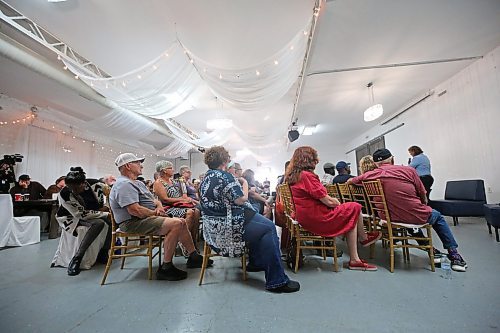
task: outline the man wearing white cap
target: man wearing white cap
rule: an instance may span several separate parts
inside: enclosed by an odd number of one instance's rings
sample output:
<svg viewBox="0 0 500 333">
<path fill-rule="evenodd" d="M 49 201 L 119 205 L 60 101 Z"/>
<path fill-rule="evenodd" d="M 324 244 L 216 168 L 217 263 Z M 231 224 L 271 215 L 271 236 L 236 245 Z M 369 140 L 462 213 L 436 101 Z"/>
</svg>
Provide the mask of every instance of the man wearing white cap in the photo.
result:
<svg viewBox="0 0 500 333">
<path fill-rule="evenodd" d="M 203 257 L 196 251 L 190 234 L 184 219 L 167 217 L 160 201 L 154 199 L 153 195 L 142 182 L 136 179 L 142 172 L 144 158 L 140 158 L 131 153 L 123 153 L 116 158 L 115 163 L 119 170 L 121 175 L 116 181 L 112 188 L 110 195 L 110 205 L 116 222 L 121 230 L 126 232 L 147 234 L 164 235 L 164 262 L 157 272 L 157 279 L 173 281 L 185 279 L 188 273 L 173 266 L 172 260 L 178 240 L 182 243 L 189 253 L 189 257 L 187 261 L 187 268 L 201 268 Z"/>
</svg>

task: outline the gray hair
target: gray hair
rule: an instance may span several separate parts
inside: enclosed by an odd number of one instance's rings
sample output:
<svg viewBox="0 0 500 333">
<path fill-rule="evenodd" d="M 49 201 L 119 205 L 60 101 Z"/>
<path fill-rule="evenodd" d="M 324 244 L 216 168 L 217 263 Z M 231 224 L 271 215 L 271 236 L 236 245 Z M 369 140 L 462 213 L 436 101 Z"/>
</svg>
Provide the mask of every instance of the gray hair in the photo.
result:
<svg viewBox="0 0 500 333">
<path fill-rule="evenodd" d="M 182 165 L 179 170 L 180 175 L 181 174 L 187 170 L 190 170 L 190 167 L 186 165 Z"/>
<path fill-rule="evenodd" d="M 380 165 L 387 164 L 391 164 L 393 159 L 393 156 L 391 156 L 381 161 L 375 162 L 374 162 L 377 166 L 378 168 Z"/>
<path fill-rule="evenodd" d="M 165 169 L 168 168 L 172 167 L 173 169 L 173 163 L 169 161 L 163 160 L 156 162 L 155 168 L 157 172 L 160 172 Z"/>
</svg>

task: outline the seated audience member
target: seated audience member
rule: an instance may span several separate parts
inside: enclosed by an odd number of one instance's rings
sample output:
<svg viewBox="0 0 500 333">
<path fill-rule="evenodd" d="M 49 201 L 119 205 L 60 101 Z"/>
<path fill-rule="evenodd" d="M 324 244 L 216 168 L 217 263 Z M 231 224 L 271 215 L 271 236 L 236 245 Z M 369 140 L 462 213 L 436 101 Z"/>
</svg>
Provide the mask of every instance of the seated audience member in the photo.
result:
<svg viewBox="0 0 500 333">
<path fill-rule="evenodd" d="M 111 175 L 112 174 L 108 174 L 104 176 L 103 179 L 104 184 L 108 185 L 108 186 L 112 187 L 116 181 L 116 180 L 115 176 Z"/>
<path fill-rule="evenodd" d="M 24 194 L 22 195 L 29 194 L 29 200 L 38 200 L 43 198 L 46 192 L 46 188 L 38 182 L 31 180 L 29 175 L 24 174 L 20 176 L 17 184 L 9 190 L 13 200 L 15 200 L 15 194 Z"/>
<path fill-rule="evenodd" d="M 200 211 L 194 207 L 196 203 L 192 198 L 185 196 L 184 198 L 180 190 L 179 181 L 175 181 L 172 179 L 174 172 L 172 163 L 168 161 L 163 160 L 156 163 L 156 170 L 160 173 L 159 177 L 155 182 L 153 186 L 154 193 L 166 208 L 166 214 L 173 217 L 185 218 L 188 229 L 194 242 L 196 242 L 198 234 L 199 228 Z"/>
<path fill-rule="evenodd" d="M 52 195 L 55 194 L 59 193 L 65 186 L 65 176 L 60 176 L 55 182 L 55 184 L 50 185 L 47 189 L 44 196 L 44 199 L 52 199 Z"/>
<path fill-rule="evenodd" d="M 333 178 L 333 183 L 344 183 L 350 178 L 354 177 L 351 173 L 350 167 L 350 163 L 346 163 L 345 161 L 339 161 L 336 165 L 335 167 L 338 172 L 338 175 Z"/>
<path fill-rule="evenodd" d="M 181 193 L 184 194 L 188 194 L 186 195 L 194 201 L 197 205 L 199 204 L 198 193 L 191 181 L 191 177 L 192 173 L 189 167 L 184 165 L 182 166 L 181 166 L 179 170 L 180 176 L 179 180 L 183 182 L 184 182 L 186 189 L 186 193 Z"/>
<path fill-rule="evenodd" d="M 246 183 L 242 186 L 226 169 L 230 159 L 229 153 L 223 146 L 215 146 L 206 150 L 204 160 L 210 170 L 206 174 L 200 186 L 200 197 L 203 214 L 203 231 L 205 240 L 214 251 L 224 256 L 237 257 L 245 252 L 245 243 L 249 250 L 249 260 L 248 271 L 265 271 L 266 289 L 272 292 L 297 292 L 300 288 L 299 283 L 291 280 L 285 274 L 283 269 L 276 230 L 272 222 L 255 211 L 248 201 L 248 187 Z"/>
<path fill-rule="evenodd" d="M 67 271 L 70 276 L 78 275 L 80 272 L 80 264 L 87 250 L 101 232 L 105 224 L 109 226 L 105 242 L 97 258 L 98 262 L 105 263 L 107 262 L 111 239 L 111 223 L 108 212 L 90 209 L 88 204 L 81 195 L 86 192 L 93 192 L 89 184 L 86 180 L 85 173 L 81 167 L 72 167 L 67 175 L 65 180 L 66 185 L 59 193 L 58 198 L 60 205 L 56 215 L 57 221 L 64 230 L 77 237 L 77 226 L 84 226 L 89 228 L 78 249 L 68 266 Z"/>
<path fill-rule="evenodd" d="M 358 240 L 365 247 L 374 243 L 382 236 L 380 232 L 365 233 L 363 226 L 363 218 L 361 212 L 361 204 L 350 202 L 342 204 L 335 198 L 328 195 L 325 187 L 320 184 L 319 177 L 313 172 L 319 160 L 316 150 L 311 147 L 304 146 L 296 149 L 286 173 L 285 181 L 290 185 L 295 207 L 296 218 L 304 229 L 321 236 L 330 237 L 345 235 L 350 254 L 349 269 L 376 271 L 377 267 L 362 260 L 358 257 L 357 244 Z"/>
<path fill-rule="evenodd" d="M 335 166 L 331 163 L 328 162 L 323 165 L 324 174 L 321 180 L 322 185 L 326 185 L 333 184 L 333 180 L 335 175 Z"/>
<path fill-rule="evenodd" d="M 394 159 L 391 153 L 388 149 L 379 149 L 373 153 L 373 159 L 378 168 L 367 172 L 350 180 L 353 184 L 360 185 L 365 181 L 380 179 L 383 186 L 385 195 L 392 220 L 415 225 L 428 223 L 431 225 L 443 244 L 444 248 L 448 250 L 448 254 L 453 270 L 465 272 L 467 265 L 457 250 L 458 245 L 448 225 L 441 214 L 427 205 L 426 191 L 415 169 L 405 166 L 394 165 Z M 434 248 L 436 258 L 440 256 L 440 252 Z M 421 229 L 418 234 L 422 234 Z"/>
<path fill-rule="evenodd" d="M 18 182 L 15 186 L 11 188 L 9 192 L 13 200 L 15 200 L 15 195 L 20 194 L 25 195 L 24 201 L 28 196 L 30 200 L 38 200 L 43 199 L 46 192 L 46 190 L 43 185 L 35 181 L 31 181 L 29 175 L 24 174 L 19 177 Z M 32 208 L 14 207 L 14 216 L 40 216 L 40 226 L 42 231 L 44 231 L 48 228 L 49 224 L 49 213 Z"/>
<path fill-rule="evenodd" d="M 172 260 L 177 242 L 181 242 L 190 254 L 186 264 L 187 268 L 200 268 L 204 259 L 196 250 L 184 219 L 167 217 L 161 202 L 154 199 L 153 195 L 142 182 L 136 180 L 142 173 L 144 158 L 140 158 L 131 153 L 123 153 L 116 158 L 115 163 L 119 170 L 121 175 L 114 184 L 110 194 L 110 205 L 116 222 L 122 231 L 152 235 L 164 235 L 164 262 L 157 272 L 157 279 L 173 281 L 185 279 L 188 273 L 173 266 Z M 213 261 L 209 259 L 209 266 Z"/>
<path fill-rule="evenodd" d="M 360 159 L 359 164 L 360 173 L 363 174 L 369 171 L 371 171 L 377 168 L 377 165 L 375 164 L 371 155 L 366 155 Z"/>
<path fill-rule="evenodd" d="M 243 172 L 243 178 L 247 181 L 249 189 L 249 201 L 256 210 L 267 218 L 271 217 L 271 209 L 270 205 L 267 201 L 259 192 L 259 188 L 257 183 L 254 177 L 254 172 L 250 169 L 248 169 Z"/>
</svg>

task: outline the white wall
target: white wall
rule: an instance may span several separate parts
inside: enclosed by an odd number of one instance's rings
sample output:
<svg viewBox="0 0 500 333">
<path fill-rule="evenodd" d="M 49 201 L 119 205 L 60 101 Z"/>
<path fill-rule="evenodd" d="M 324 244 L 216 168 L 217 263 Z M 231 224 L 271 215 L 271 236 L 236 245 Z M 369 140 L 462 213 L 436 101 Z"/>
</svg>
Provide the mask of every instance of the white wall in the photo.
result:
<svg viewBox="0 0 500 333">
<path fill-rule="evenodd" d="M 436 87 L 428 87 L 436 93 L 385 126 L 376 126 L 348 144 L 346 151 L 356 147 L 368 141 L 401 123 L 406 124 L 385 136 L 386 147 L 394 154 L 396 164 L 406 164 L 409 156 L 407 150 L 412 145 L 420 146 L 431 160 L 432 174 L 436 180 L 430 197 L 436 199 L 443 198 L 446 181 L 464 179 L 484 179 L 488 203 L 500 202 L 500 160 L 498 149 L 500 142 L 500 46 L 493 51 Z M 445 95 L 437 96 L 446 89 Z M 355 158 L 354 153 L 350 153 L 351 159 Z"/>
</svg>

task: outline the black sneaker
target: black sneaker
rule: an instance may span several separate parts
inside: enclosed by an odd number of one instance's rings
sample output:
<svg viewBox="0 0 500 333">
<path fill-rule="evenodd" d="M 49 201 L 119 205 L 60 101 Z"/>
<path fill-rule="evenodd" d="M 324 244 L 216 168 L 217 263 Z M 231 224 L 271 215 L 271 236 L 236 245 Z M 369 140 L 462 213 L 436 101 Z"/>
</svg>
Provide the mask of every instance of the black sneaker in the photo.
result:
<svg viewBox="0 0 500 333">
<path fill-rule="evenodd" d="M 186 263 L 187 268 L 201 268 L 203 263 L 203 256 L 198 253 L 196 251 L 189 255 L 188 259 Z M 213 261 L 214 260 L 208 259 L 208 262 L 207 267 L 212 267 Z"/>
<path fill-rule="evenodd" d="M 300 290 L 300 285 L 297 281 L 289 280 L 288 283 L 282 286 L 276 288 L 270 289 L 267 290 L 274 293 L 291 293 L 296 292 Z"/>
<path fill-rule="evenodd" d="M 467 268 L 467 265 L 463 258 L 462 258 L 460 254 L 456 253 L 452 254 L 448 254 L 448 258 L 449 258 L 451 262 L 451 266 L 452 270 L 460 272 L 465 272 Z"/>
<path fill-rule="evenodd" d="M 156 276 L 157 280 L 161 280 L 174 281 L 182 280 L 187 278 L 187 272 L 181 270 L 177 268 L 172 264 L 170 264 L 167 269 L 163 266 L 157 270 Z"/>
</svg>

